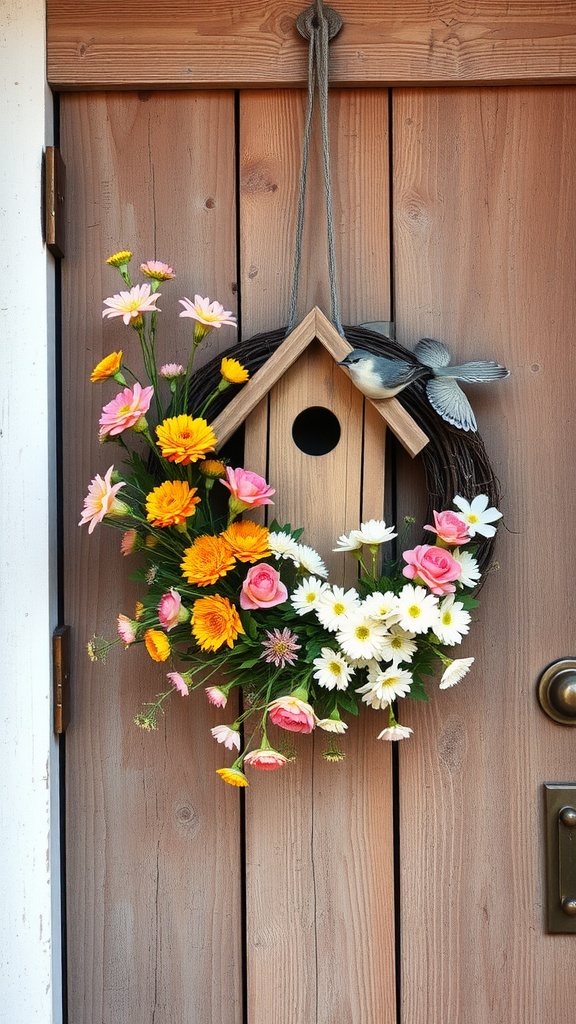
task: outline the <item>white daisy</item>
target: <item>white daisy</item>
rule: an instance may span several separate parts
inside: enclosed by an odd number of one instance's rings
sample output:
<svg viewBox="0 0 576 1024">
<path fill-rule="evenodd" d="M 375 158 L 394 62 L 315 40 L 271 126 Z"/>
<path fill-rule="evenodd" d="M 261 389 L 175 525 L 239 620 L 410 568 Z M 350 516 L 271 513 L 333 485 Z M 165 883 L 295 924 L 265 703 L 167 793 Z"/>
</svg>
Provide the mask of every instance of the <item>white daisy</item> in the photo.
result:
<svg viewBox="0 0 576 1024">
<path fill-rule="evenodd" d="M 475 497 L 471 502 L 459 495 L 453 499 L 453 503 L 459 511 L 460 517 L 467 524 L 469 537 L 473 538 L 477 534 L 489 538 L 494 536 L 496 532 L 496 527 L 489 525 L 502 517 L 502 513 L 494 507 L 488 507 L 488 497 L 482 494 Z"/>
<path fill-rule="evenodd" d="M 399 625 L 408 632 L 419 633 L 424 633 L 435 627 L 438 619 L 438 597 L 427 592 L 424 587 L 411 584 L 406 584 L 398 596 Z"/>
<path fill-rule="evenodd" d="M 389 741 L 397 741 L 402 739 L 409 738 L 413 731 L 410 727 L 406 727 L 397 723 L 386 728 L 376 738 Z"/>
<path fill-rule="evenodd" d="M 314 659 L 313 665 L 316 670 L 313 674 L 319 685 L 330 690 L 334 689 L 345 690 L 353 674 L 353 670 L 341 653 L 328 648 L 322 648 L 321 655 Z"/>
<path fill-rule="evenodd" d="M 347 723 L 343 722 L 339 717 L 335 718 L 330 717 L 326 719 L 316 719 L 316 726 L 326 731 L 338 734 L 343 734 L 348 728 Z"/>
<path fill-rule="evenodd" d="M 439 608 L 438 620 L 434 627 L 434 631 L 439 640 L 443 644 L 450 646 L 461 643 L 463 635 L 468 634 L 471 618 L 470 613 L 464 608 L 461 602 L 455 600 L 454 595 L 450 595 L 442 599 Z"/>
<path fill-rule="evenodd" d="M 294 560 L 297 556 L 298 544 L 290 534 L 283 531 L 271 531 L 268 536 L 268 544 L 275 558 L 290 559 Z"/>
<path fill-rule="evenodd" d="M 231 749 L 235 748 L 239 751 L 241 739 L 238 730 L 223 724 L 215 726 L 211 730 L 211 734 L 218 743 L 222 743 L 227 749 Z"/>
<path fill-rule="evenodd" d="M 344 534 L 339 537 L 337 541 L 337 547 L 332 550 L 336 552 L 340 551 L 347 552 L 359 550 L 362 546 L 362 542 L 358 536 L 358 531 L 354 530 L 348 535 Z"/>
<path fill-rule="evenodd" d="M 410 663 L 417 650 L 417 645 L 414 641 L 415 634 L 402 629 L 400 626 L 394 625 L 383 639 L 382 656 L 386 660 L 391 662 L 395 668 L 401 663 Z"/>
<path fill-rule="evenodd" d="M 391 668 L 378 674 L 374 680 L 355 690 L 355 692 L 363 694 L 362 701 L 370 705 L 373 709 L 378 710 L 384 709 L 399 697 L 404 697 L 409 691 L 413 680 L 411 674 L 404 670 Z"/>
<path fill-rule="evenodd" d="M 398 603 L 397 598 L 390 590 L 384 593 L 377 591 L 367 596 L 362 603 L 362 611 L 368 616 L 377 620 L 385 621 L 388 626 L 396 623 L 400 617 L 397 608 Z"/>
<path fill-rule="evenodd" d="M 332 633 L 339 629 L 341 624 L 360 604 L 357 592 L 353 589 L 345 590 L 337 585 L 326 589 L 320 596 L 316 605 L 316 614 L 321 624 Z"/>
<path fill-rule="evenodd" d="M 380 520 L 371 519 L 365 523 L 361 523 L 360 530 L 355 530 L 351 531 L 351 536 L 358 540 L 363 544 L 370 546 L 380 545 L 394 539 L 397 535 L 393 528 L 387 527 L 385 522 Z"/>
<path fill-rule="evenodd" d="M 302 570 L 321 577 L 328 577 L 328 571 L 320 555 L 312 548 L 306 545 L 297 544 L 294 554 L 291 557 L 295 565 Z"/>
<path fill-rule="evenodd" d="M 439 689 L 445 689 L 456 685 L 468 672 L 474 661 L 473 657 L 468 658 L 452 660 L 445 669 L 439 684 Z"/>
<path fill-rule="evenodd" d="M 383 642 L 388 632 L 385 624 L 376 622 L 357 611 L 343 620 L 336 635 L 339 644 L 346 655 L 353 659 L 377 659 L 381 657 L 383 650 Z"/>
<path fill-rule="evenodd" d="M 293 608 L 299 615 L 303 615 L 317 607 L 318 600 L 323 593 L 329 589 L 329 585 L 313 576 L 304 579 L 295 589 L 290 598 Z"/>
<path fill-rule="evenodd" d="M 474 587 L 481 578 L 481 574 L 477 559 L 469 552 L 457 548 L 452 551 L 453 558 L 460 564 L 462 570 L 458 582 L 468 587 Z"/>
</svg>

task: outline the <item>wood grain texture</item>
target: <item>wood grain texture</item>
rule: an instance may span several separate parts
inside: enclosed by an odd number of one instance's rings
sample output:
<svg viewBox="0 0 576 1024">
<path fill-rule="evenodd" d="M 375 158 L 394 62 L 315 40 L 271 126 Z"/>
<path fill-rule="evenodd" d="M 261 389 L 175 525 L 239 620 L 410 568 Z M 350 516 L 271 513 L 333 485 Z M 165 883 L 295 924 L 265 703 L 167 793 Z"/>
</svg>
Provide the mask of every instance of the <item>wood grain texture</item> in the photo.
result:
<svg viewBox="0 0 576 1024">
<path fill-rule="evenodd" d="M 63 296 L 64 513 L 66 620 L 73 628 L 73 710 L 66 740 L 69 1019 L 72 1024 L 92 1024 L 96 1021 L 217 1021 L 239 1024 L 241 1016 L 239 849 L 239 808 L 231 793 L 224 799 L 218 776 L 219 752 L 209 732 L 217 717 L 200 692 L 186 702 L 176 697 L 157 733 L 143 733 L 132 723 L 135 712 L 165 687 L 164 667 L 153 663 L 141 649 L 112 651 L 105 664 L 90 664 L 85 643 L 93 633 L 114 637 L 118 612 L 131 614 L 138 591 L 127 579 L 131 566 L 119 554 L 120 534 L 100 526 L 91 537 L 76 525 L 89 479 L 122 457 L 118 446 L 97 443 L 97 424 L 101 405 L 115 394 L 114 385 L 90 385 L 90 369 L 109 351 L 124 348 L 126 363 L 137 371 L 136 335 L 119 321 L 101 321 L 102 298 L 120 289 L 120 278 L 103 260 L 125 246 L 134 251 L 134 278 L 140 261 L 153 257 L 170 261 L 178 277 L 161 287 L 158 348 L 160 359 L 186 361 L 191 335 L 190 321 L 179 319 L 178 296 L 211 292 L 232 309 L 235 262 L 233 138 L 233 98 L 223 94 L 140 97 L 123 95 L 64 97 L 62 104 L 62 151 L 68 169 L 68 255 L 62 266 Z"/>
<path fill-rule="evenodd" d="M 391 752 L 376 742 L 377 722 L 363 714 L 338 741 L 347 758 L 342 764 L 328 764 L 321 756 L 330 738 L 318 728 L 314 737 L 294 737 L 271 728 L 270 741 L 291 746 L 298 759 L 286 769 L 263 778 L 252 770 L 246 804 L 248 1010 L 250 1024 L 293 1024 L 294 1020 L 328 1024 L 340 1019 L 355 1024 L 393 1024 L 395 1013 Z M 308 345 L 249 418 L 246 433 L 247 457 L 258 473 L 265 471 L 277 490 L 273 515 L 305 529 L 304 542 L 318 548 L 338 579 L 353 585 L 356 563 L 332 552 L 337 536 L 365 517 L 383 516 L 385 422 L 372 408 L 367 415 L 368 440 L 363 444 L 363 398 L 317 340 Z M 241 95 L 240 215 L 244 333 L 282 325 L 290 286 L 302 117 L 302 96 L 260 92 Z M 363 102 L 355 92 L 336 94 L 333 101 L 337 240 L 341 278 L 340 295 L 344 321 L 367 319 L 366 310 L 388 311 L 387 99 L 369 91 Z M 315 304 L 325 307 L 328 291 L 325 225 L 317 153 L 310 180 L 299 307 L 304 315 Z M 338 447 L 322 457 L 302 453 L 292 439 L 292 425 L 299 412 L 314 405 L 334 410 L 343 432 Z M 361 498 L 362 472 L 370 481 Z"/>
<path fill-rule="evenodd" d="M 105 0 L 47 0 L 48 30 L 48 81 L 56 89 L 180 87 L 178 88 L 300 86 L 307 78 L 306 45 L 295 28 L 295 20 L 308 4 L 294 0 L 243 0 L 232 5 L 225 0 L 214 0 L 204 7 L 181 0 L 170 0 L 160 8 L 151 0 L 127 0 L 112 13 Z M 377 0 L 342 0 L 336 6 L 345 26 L 331 45 L 331 72 L 334 83 L 349 85 L 453 84 L 572 81 L 576 79 L 576 6 L 573 0 L 518 0 L 504 5 L 496 0 L 450 0 L 443 2 L 412 0 L 382 3 Z"/>
<path fill-rule="evenodd" d="M 403 1020 L 466 1024 L 564 1022 L 571 1020 L 574 945 L 570 936 L 545 936 L 542 783 L 572 778 L 574 771 L 574 731 L 554 724 L 541 713 L 534 696 L 538 675 L 548 663 L 574 650 L 571 588 L 576 566 L 573 538 L 573 469 L 576 453 L 576 415 L 573 402 L 575 295 L 572 270 L 576 260 L 575 155 L 576 90 L 562 88 L 399 92 L 394 99 L 394 170 L 397 320 L 399 339 L 411 346 L 421 335 L 444 339 L 456 357 L 493 357 L 512 368 L 511 378 L 492 387 L 468 389 L 503 492 L 504 524 L 496 551 L 501 570 L 488 576 L 473 634 L 457 652 L 477 657 L 471 673 L 453 690 L 434 695 L 429 706 L 407 706 L 402 718 L 414 727 L 414 738 L 401 748 L 401 820 Z M 548 525 L 551 513 L 556 518 L 553 538 Z"/>
</svg>

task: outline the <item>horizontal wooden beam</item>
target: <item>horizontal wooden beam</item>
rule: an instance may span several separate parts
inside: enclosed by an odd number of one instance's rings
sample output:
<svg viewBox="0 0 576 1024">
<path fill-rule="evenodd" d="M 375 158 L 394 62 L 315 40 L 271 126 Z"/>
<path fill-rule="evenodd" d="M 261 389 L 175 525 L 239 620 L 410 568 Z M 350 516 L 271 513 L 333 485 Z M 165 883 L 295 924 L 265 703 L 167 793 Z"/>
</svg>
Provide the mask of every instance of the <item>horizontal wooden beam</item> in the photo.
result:
<svg viewBox="0 0 576 1024">
<path fill-rule="evenodd" d="M 292 87 L 305 84 L 307 67 L 306 44 L 295 28 L 296 18 L 308 4 L 303 0 L 207 0 L 204 5 L 195 0 L 128 0 L 112 5 L 106 0 L 47 0 L 47 72 L 50 85 L 57 90 L 109 89 Z M 500 84 L 563 84 L 576 82 L 576 3 L 571 0 L 516 0 L 506 3 L 490 0 L 443 2 L 431 0 L 332 0 L 345 25 L 331 44 L 331 81 L 344 86 L 379 84 L 386 86 Z"/>
</svg>

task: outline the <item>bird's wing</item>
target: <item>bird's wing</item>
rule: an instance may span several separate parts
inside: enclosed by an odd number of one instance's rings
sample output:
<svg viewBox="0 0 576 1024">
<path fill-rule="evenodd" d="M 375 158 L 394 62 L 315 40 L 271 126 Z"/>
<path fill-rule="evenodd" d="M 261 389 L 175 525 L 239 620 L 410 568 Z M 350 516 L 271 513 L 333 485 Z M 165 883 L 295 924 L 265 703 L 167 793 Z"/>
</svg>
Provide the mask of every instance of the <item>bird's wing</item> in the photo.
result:
<svg viewBox="0 0 576 1024">
<path fill-rule="evenodd" d="M 452 378 L 433 378 L 426 383 L 427 396 L 432 407 L 445 421 L 465 431 L 477 432 L 477 425 L 475 415 L 468 399 L 457 383 Z"/>
<path fill-rule="evenodd" d="M 432 369 L 448 366 L 450 359 L 450 353 L 444 344 L 434 339 L 424 338 L 419 341 L 414 350 L 414 354 L 419 361 L 426 366 Z"/>
<path fill-rule="evenodd" d="M 445 370 L 439 369 L 441 376 L 450 376 L 459 380 L 466 381 L 470 383 L 479 383 L 504 378 L 510 375 L 510 371 L 496 362 L 488 360 L 478 360 L 459 365 L 447 366 Z"/>
</svg>

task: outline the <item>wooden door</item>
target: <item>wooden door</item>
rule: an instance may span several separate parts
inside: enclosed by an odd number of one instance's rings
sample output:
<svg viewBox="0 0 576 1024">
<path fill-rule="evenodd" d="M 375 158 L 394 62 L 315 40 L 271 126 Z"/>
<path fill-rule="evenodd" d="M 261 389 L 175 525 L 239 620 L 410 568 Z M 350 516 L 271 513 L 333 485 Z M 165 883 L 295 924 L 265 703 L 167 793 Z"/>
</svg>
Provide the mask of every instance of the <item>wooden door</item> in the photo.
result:
<svg viewBox="0 0 576 1024">
<path fill-rule="evenodd" d="M 537 676 L 546 663 L 571 653 L 572 514 L 574 427 L 571 334 L 576 315 L 573 276 L 576 230 L 576 92 L 572 87 L 334 90 L 330 98 L 339 282 L 344 324 L 395 317 L 399 339 L 411 347 L 423 334 L 440 338 L 459 356 L 496 357 L 512 369 L 511 380 L 472 395 L 483 435 L 502 486 L 505 526 L 466 652 L 477 657 L 474 672 L 456 688 L 408 709 L 414 736 L 396 752 L 377 744 L 368 714 L 351 732 L 345 763 L 330 767 L 303 741 L 298 762 L 288 772 L 257 780 L 243 798 L 217 779 L 218 753 L 208 731 L 217 718 L 199 697 L 173 706 L 155 734 L 141 733 L 131 719 L 155 684 L 156 665 L 132 650 L 91 666 L 84 649 L 91 633 L 113 633 L 118 610 L 129 611 L 136 595 L 117 556 L 117 538 L 100 529 L 90 538 L 76 526 L 88 479 L 113 461 L 95 440 L 101 395 L 87 380 L 94 364 L 126 336 L 101 325 L 101 299 L 116 288 L 102 260 L 118 248 L 171 262 L 178 275 L 172 295 L 208 294 L 241 311 L 243 337 L 284 325 L 289 295 L 304 98 L 300 91 L 125 93 L 63 95 L 61 102 L 62 149 L 68 172 L 69 242 L 62 268 L 66 604 L 74 638 L 74 706 L 66 741 L 69 1017 L 71 1024 L 310 1024 L 504 1024 L 569 1023 L 574 938 L 544 933 L 542 783 L 573 777 L 573 734 L 543 717 L 534 699 Z M 300 312 L 328 302 L 323 214 L 316 152 L 304 247 Z M 395 504 L 385 509 L 389 520 L 422 510 L 422 472 L 399 454 Z M 166 358 L 183 357 L 188 331 L 173 316 Z M 234 342 L 224 331 L 212 344 Z"/>
</svg>

